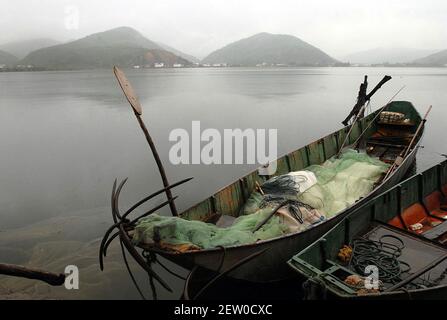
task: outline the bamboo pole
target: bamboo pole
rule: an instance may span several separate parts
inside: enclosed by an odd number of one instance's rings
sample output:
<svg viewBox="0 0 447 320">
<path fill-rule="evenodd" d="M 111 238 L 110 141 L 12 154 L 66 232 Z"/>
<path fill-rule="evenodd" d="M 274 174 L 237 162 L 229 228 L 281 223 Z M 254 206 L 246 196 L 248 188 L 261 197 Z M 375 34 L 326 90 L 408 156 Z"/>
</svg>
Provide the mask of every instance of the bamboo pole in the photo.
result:
<svg viewBox="0 0 447 320">
<path fill-rule="evenodd" d="M 341 146 L 340 147 L 336 156 L 336 158 L 339 158 L 340 155 L 349 138 L 351 133 L 353 129 L 355 124 L 366 107 L 363 105 L 357 114 L 352 124 L 351 125 L 347 135 L 346 136 Z M 368 103 L 369 105 L 369 102 Z"/>
<path fill-rule="evenodd" d="M 172 216 L 179 216 L 174 202 L 165 170 L 155 145 L 152 138 L 149 133 L 147 128 L 144 122 L 141 117 L 142 113 L 142 108 L 140 103 L 129 81 L 122 70 L 115 66 L 113 70 L 116 77 L 128 101 L 132 107 L 135 115 L 142 130 L 156 162 L 162 181 L 165 191 L 167 197 L 170 202 L 169 203 L 170 208 Z"/>
</svg>

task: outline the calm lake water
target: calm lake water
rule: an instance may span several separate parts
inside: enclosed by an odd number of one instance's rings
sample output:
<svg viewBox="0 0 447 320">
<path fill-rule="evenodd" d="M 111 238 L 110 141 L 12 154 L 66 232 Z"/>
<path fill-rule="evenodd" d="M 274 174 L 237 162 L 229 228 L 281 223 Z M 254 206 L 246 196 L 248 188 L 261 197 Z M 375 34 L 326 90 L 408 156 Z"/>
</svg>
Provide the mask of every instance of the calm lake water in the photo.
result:
<svg viewBox="0 0 447 320">
<path fill-rule="evenodd" d="M 62 273 L 66 265 L 74 264 L 80 268 L 80 290 L 69 291 L 28 280 L 0 277 L 0 297 L 19 298 L 75 298 L 96 299 L 121 298 L 126 299 L 139 298 L 124 268 L 117 245 L 112 248 L 107 259 L 104 273 L 98 270 L 98 241 L 111 222 L 109 203 L 114 178 L 130 177 L 121 197 L 121 207 L 126 208 L 144 196 L 160 188 L 161 182 L 152 157 L 132 112 L 111 71 L 0 73 L 0 261 L 21 264 Z M 425 113 L 429 105 L 433 105 L 417 166 L 421 170 L 444 159 L 440 154 L 447 153 L 447 140 L 442 137 L 447 113 L 447 69 L 325 68 L 258 69 L 230 68 L 222 69 L 126 70 L 127 75 L 138 93 L 144 109 L 143 117 L 157 145 L 171 182 L 194 176 L 194 180 L 174 191 L 179 197 L 177 207 L 183 210 L 256 167 L 244 165 L 170 165 L 167 154 L 172 144 L 168 139 L 171 130 L 177 128 L 191 129 L 191 121 L 200 120 L 202 128 L 253 128 L 278 129 L 279 154 L 289 152 L 341 127 L 341 122 L 354 104 L 360 82 L 368 74 L 371 89 L 386 73 L 394 77 L 374 97 L 371 105 L 374 110 L 386 103 L 403 85 L 407 87 L 396 99 L 412 101 L 421 113 Z M 176 291 L 170 294 L 160 289 L 160 298 L 179 298 L 183 283 L 157 269 Z M 146 276 L 133 264 L 138 278 L 150 298 Z M 154 204 L 164 201 L 161 196 Z"/>
</svg>

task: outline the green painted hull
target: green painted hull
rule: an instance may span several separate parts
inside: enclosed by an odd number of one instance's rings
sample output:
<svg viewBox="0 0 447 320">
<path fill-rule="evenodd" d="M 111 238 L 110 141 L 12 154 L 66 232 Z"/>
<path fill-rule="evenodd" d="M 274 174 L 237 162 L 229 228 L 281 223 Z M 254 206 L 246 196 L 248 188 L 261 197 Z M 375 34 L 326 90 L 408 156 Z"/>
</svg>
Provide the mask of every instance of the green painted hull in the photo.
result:
<svg viewBox="0 0 447 320">
<path fill-rule="evenodd" d="M 435 287 L 413 290 L 398 290 L 374 295 L 358 296 L 354 292 L 349 293 L 343 286 L 343 282 L 332 274 L 333 269 L 328 268 L 328 261 L 337 261 L 337 255 L 340 248 L 354 238 L 377 225 L 382 226 L 388 230 L 417 241 L 422 246 L 412 251 L 412 260 L 416 263 L 425 263 L 425 255 L 428 250 L 435 250 L 447 255 L 447 247 L 436 242 L 410 232 L 390 226 L 387 222 L 400 214 L 405 209 L 417 203 L 421 203 L 426 196 L 442 189 L 447 183 L 447 161 L 431 168 L 400 183 L 386 192 L 372 199 L 354 211 L 341 222 L 317 241 L 294 256 L 288 262 L 289 266 L 307 280 L 306 293 L 307 297 L 311 299 L 333 298 L 344 299 L 447 299 L 447 282 L 444 281 Z"/>
</svg>

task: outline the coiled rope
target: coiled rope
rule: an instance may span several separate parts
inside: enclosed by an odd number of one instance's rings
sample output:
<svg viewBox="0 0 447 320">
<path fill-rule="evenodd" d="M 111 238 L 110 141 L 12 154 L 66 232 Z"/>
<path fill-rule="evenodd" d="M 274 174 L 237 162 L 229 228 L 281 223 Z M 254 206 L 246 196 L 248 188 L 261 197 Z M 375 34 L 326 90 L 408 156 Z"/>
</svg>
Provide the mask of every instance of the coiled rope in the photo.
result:
<svg viewBox="0 0 447 320">
<path fill-rule="evenodd" d="M 379 279 L 384 283 L 396 283 L 402 280 L 401 275 L 411 270 L 411 266 L 407 263 L 398 259 L 400 257 L 405 246 L 401 239 L 392 235 L 384 235 L 377 241 L 366 239 L 354 239 L 352 243 L 353 252 L 349 263 L 350 267 L 360 274 L 366 276 L 365 272 L 366 266 L 376 266 L 379 271 Z M 401 246 L 388 242 L 382 241 L 386 238 L 396 239 L 401 245 Z"/>
</svg>

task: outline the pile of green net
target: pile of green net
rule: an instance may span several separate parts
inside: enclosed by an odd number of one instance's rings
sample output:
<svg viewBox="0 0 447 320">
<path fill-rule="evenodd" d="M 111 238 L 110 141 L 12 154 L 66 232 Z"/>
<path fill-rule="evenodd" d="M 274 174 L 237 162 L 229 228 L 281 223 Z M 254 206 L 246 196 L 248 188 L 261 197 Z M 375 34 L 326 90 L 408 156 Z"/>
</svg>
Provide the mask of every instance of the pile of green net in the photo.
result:
<svg viewBox="0 0 447 320">
<path fill-rule="evenodd" d="M 252 232 L 260 222 L 264 220 L 273 210 L 273 205 L 262 208 L 259 205 L 263 198 L 259 193 L 254 192 L 240 211 L 240 215 L 230 227 L 220 228 L 215 225 L 199 221 L 191 221 L 176 217 L 168 217 L 155 214 L 142 219 L 137 223 L 133 239 L 137 243 L 152 243 L 156 232 L 156 239 L 172 245 L 180 245 L 185 244 L 204 249 L 253 243 L 259 240 L 271 239 L 288 233 L 290 228 L 281 222 L 279 216 L 274 216 L 257 232 Z M 317 176 L 318 183 L 303 193 L 296 196 L 297 200 L 319 210 L 329 218 L 337 214 L 373 189 L 374 184 L 387 169 L 388 165 L 363 153 L 352 150 L 348 150 L 341 155 L 339 159 L 333 158 L 320 165 L 311 166 L 305 169 L 312 172 Z"/>
<path fill-rule="evenodd" d="M 224 228 L 220 228 L 212 224 L 199 221 L 191 221 L 176 217 L 167 217 L 154 214 L 141 220 L 135 228 L 134 241 L 136 242 L 151 243 L 154 238 L 154 230 L 157 230 L 157 236 L 161 241 L 173 245 L 188 244 L 205 249 L 221 246 L 225 247 L 235 245 L 253 243 L 259 240 L 264 240 L 273 238 L 282 234 L 286 234 L 289 228 L 280 222 L 278 217 L 274 216 L 257 232 L 252 232 L 256 227 L 258 223 L 264 219 L 271 212 L 272 208 L 265 208 L 254 214 L 250 215 L 241 216 L 236 219 L 231 227 Z"/>
<path fill-rule="evenodd" d="M 374 185 L 385 171 L 388 169 L 389 165 L 376 158 L 372 158 L 365 153 L 352 150 L 347 150 L 337 160 L 334 156 L 322 165 L 314 165 L 305 169 L 314 172 L 317 178 L 318 183 L 314 186 L 298 196 L 299 200 L 322 212 L 329 218 L 335 215 L 349 206 L 373 190 Z"/>
</svg>

